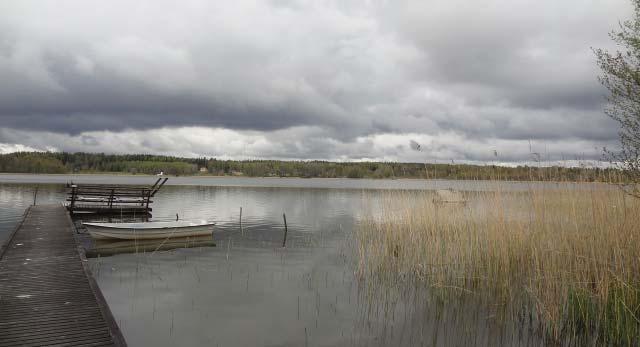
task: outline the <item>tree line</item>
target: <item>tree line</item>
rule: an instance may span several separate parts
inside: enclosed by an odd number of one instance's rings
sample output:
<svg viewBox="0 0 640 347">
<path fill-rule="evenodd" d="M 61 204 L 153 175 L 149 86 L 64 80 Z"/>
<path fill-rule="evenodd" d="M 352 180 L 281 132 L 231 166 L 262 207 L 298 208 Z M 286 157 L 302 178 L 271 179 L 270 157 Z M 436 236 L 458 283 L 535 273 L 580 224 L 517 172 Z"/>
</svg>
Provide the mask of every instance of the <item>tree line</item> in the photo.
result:
<svg viewBox="0 0 640 347">
<path fill-rule="evenodd" d="M 521 166 L 509 167 L 489 165 L 378 162 L 285 161 L 269 160 L 219 160 L 215 158 L 187 158 L 140 154 L 119 155 L 99 153 L 33 152 L 18 152 L 0 155 L 0 172 L 7 173 L 61 174 L 68 173 L 103 173 L 156 174 L 162 172 L 169 175 L 216 175 L 221 176 L 335 178 L 425 178 L 429 179 L 504 180 L 524 181 L 528 180 L 561 181 L 617 182 L 626 180 L 620 170 L 610 168 L 546 167 Z"/>
</svg>

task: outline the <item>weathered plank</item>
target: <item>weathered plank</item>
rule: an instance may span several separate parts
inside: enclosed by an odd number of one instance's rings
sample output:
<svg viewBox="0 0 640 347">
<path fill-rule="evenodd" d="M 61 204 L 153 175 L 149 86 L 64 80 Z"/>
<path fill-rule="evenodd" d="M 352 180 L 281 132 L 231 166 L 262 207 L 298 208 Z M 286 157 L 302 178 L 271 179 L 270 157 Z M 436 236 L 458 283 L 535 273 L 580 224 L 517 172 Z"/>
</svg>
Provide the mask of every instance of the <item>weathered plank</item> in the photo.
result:
<svg viewBox="0 0 640 347">
<path fill-rule="evenodd" d="M 54 345 L 77 346 L 126 346 L 124 339 L 98 287 L 89 270 L 83 250 L 78 246 L 73 234 L 73 225 L 65 208 L 61 205 L 41 205 L 30 207 L 25 213 L 24 219 L 20 222 L 5 244 L 0 249 L 0 346 L 47 346 Z"/>
</svg>

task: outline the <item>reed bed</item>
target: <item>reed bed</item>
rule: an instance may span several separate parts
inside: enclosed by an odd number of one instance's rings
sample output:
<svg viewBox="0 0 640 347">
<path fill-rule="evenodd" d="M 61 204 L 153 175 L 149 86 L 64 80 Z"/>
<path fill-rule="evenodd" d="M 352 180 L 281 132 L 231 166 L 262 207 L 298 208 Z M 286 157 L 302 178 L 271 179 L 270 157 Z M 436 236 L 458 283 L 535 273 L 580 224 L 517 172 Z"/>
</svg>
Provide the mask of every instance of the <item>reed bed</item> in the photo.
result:
<svg viewBox="0 0 640 347">
<path fill-rule="evenodd" d="M 475 301 L 496 308 L 497 321 L 512 323 L 516 321 L 539 333 L 548 341 L 563 345 L 639 345 L 640 338 L 640 201 L 609 185 L 584 184 L 571 188 L 552 189 L 548 188 L 517 192 L 496 191 L 464 194 L 469 200 L 467 204 L 440 204 L 432 200 L 433 196 L 422 193 L 398 192 L 387 194 L 373 213 L 364 216 L 356 233 L 358 249 L 358 276 L 372 288 L 396 288 L 422 286 L 433 296 L 450 303 Z"/>
</svg>

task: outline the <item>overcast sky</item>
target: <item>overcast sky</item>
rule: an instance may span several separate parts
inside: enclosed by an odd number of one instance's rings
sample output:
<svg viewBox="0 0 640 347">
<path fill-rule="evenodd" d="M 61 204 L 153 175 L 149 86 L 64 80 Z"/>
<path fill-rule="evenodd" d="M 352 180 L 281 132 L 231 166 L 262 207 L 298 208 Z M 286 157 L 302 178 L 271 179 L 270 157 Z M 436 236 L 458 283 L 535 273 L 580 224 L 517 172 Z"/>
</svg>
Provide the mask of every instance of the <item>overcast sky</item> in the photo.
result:
<svg viewBox="0 0 640 347">
<path fill-rule="evenodd" d="M 34 149 L 123 153 L 149 153 L 241 159 L 245 158 L 489 162 L 529 162 L 534 151 L 551 160 L 601 159 L 602 147 L 615 147 L 618 127 L 602 113 L 606 93 L 597 82 L 598 71 L 591 48 L 613 48 L 607 33 L 632 14 L 630 0 L 436 0 L 298 1 L 294 0 L 232 1 L 43 1 L 8 0 L 0 2 L 0 152 Z M 411 139 L 422 145 L 420 153 L 409 146 Z"/>
</svg>

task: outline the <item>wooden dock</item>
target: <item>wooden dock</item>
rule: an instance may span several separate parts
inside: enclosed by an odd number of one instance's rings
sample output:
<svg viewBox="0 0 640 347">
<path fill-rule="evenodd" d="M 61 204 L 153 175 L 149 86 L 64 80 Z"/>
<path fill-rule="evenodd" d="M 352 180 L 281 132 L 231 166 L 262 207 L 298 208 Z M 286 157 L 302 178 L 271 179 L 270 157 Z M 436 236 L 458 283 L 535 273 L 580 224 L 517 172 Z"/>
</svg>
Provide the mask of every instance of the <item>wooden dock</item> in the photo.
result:
<svg viewBox="0 0 640 347">
<path fill-rule="evenodd" d="M 155 184 L 147 186 L 120 185 L 90 184 L 68 184 L 67 208 L 72 215 L 75 213 L 81 213 L 115 215 L 145 215 L 150 217 L 152 199 L 164 185 L 169 178 L 157 178 Z"/>
<path fill-rule="evenodd" d="M 74 228 L 68 213 L 62 205 L 41 205 L 28 208 L 22 221 L 0 250 L 0 346 L 126 346 L 124 339 L 96 283 L 91 274 L 83 251 L 78 245 L 74 236 Z"/>
</svg>

